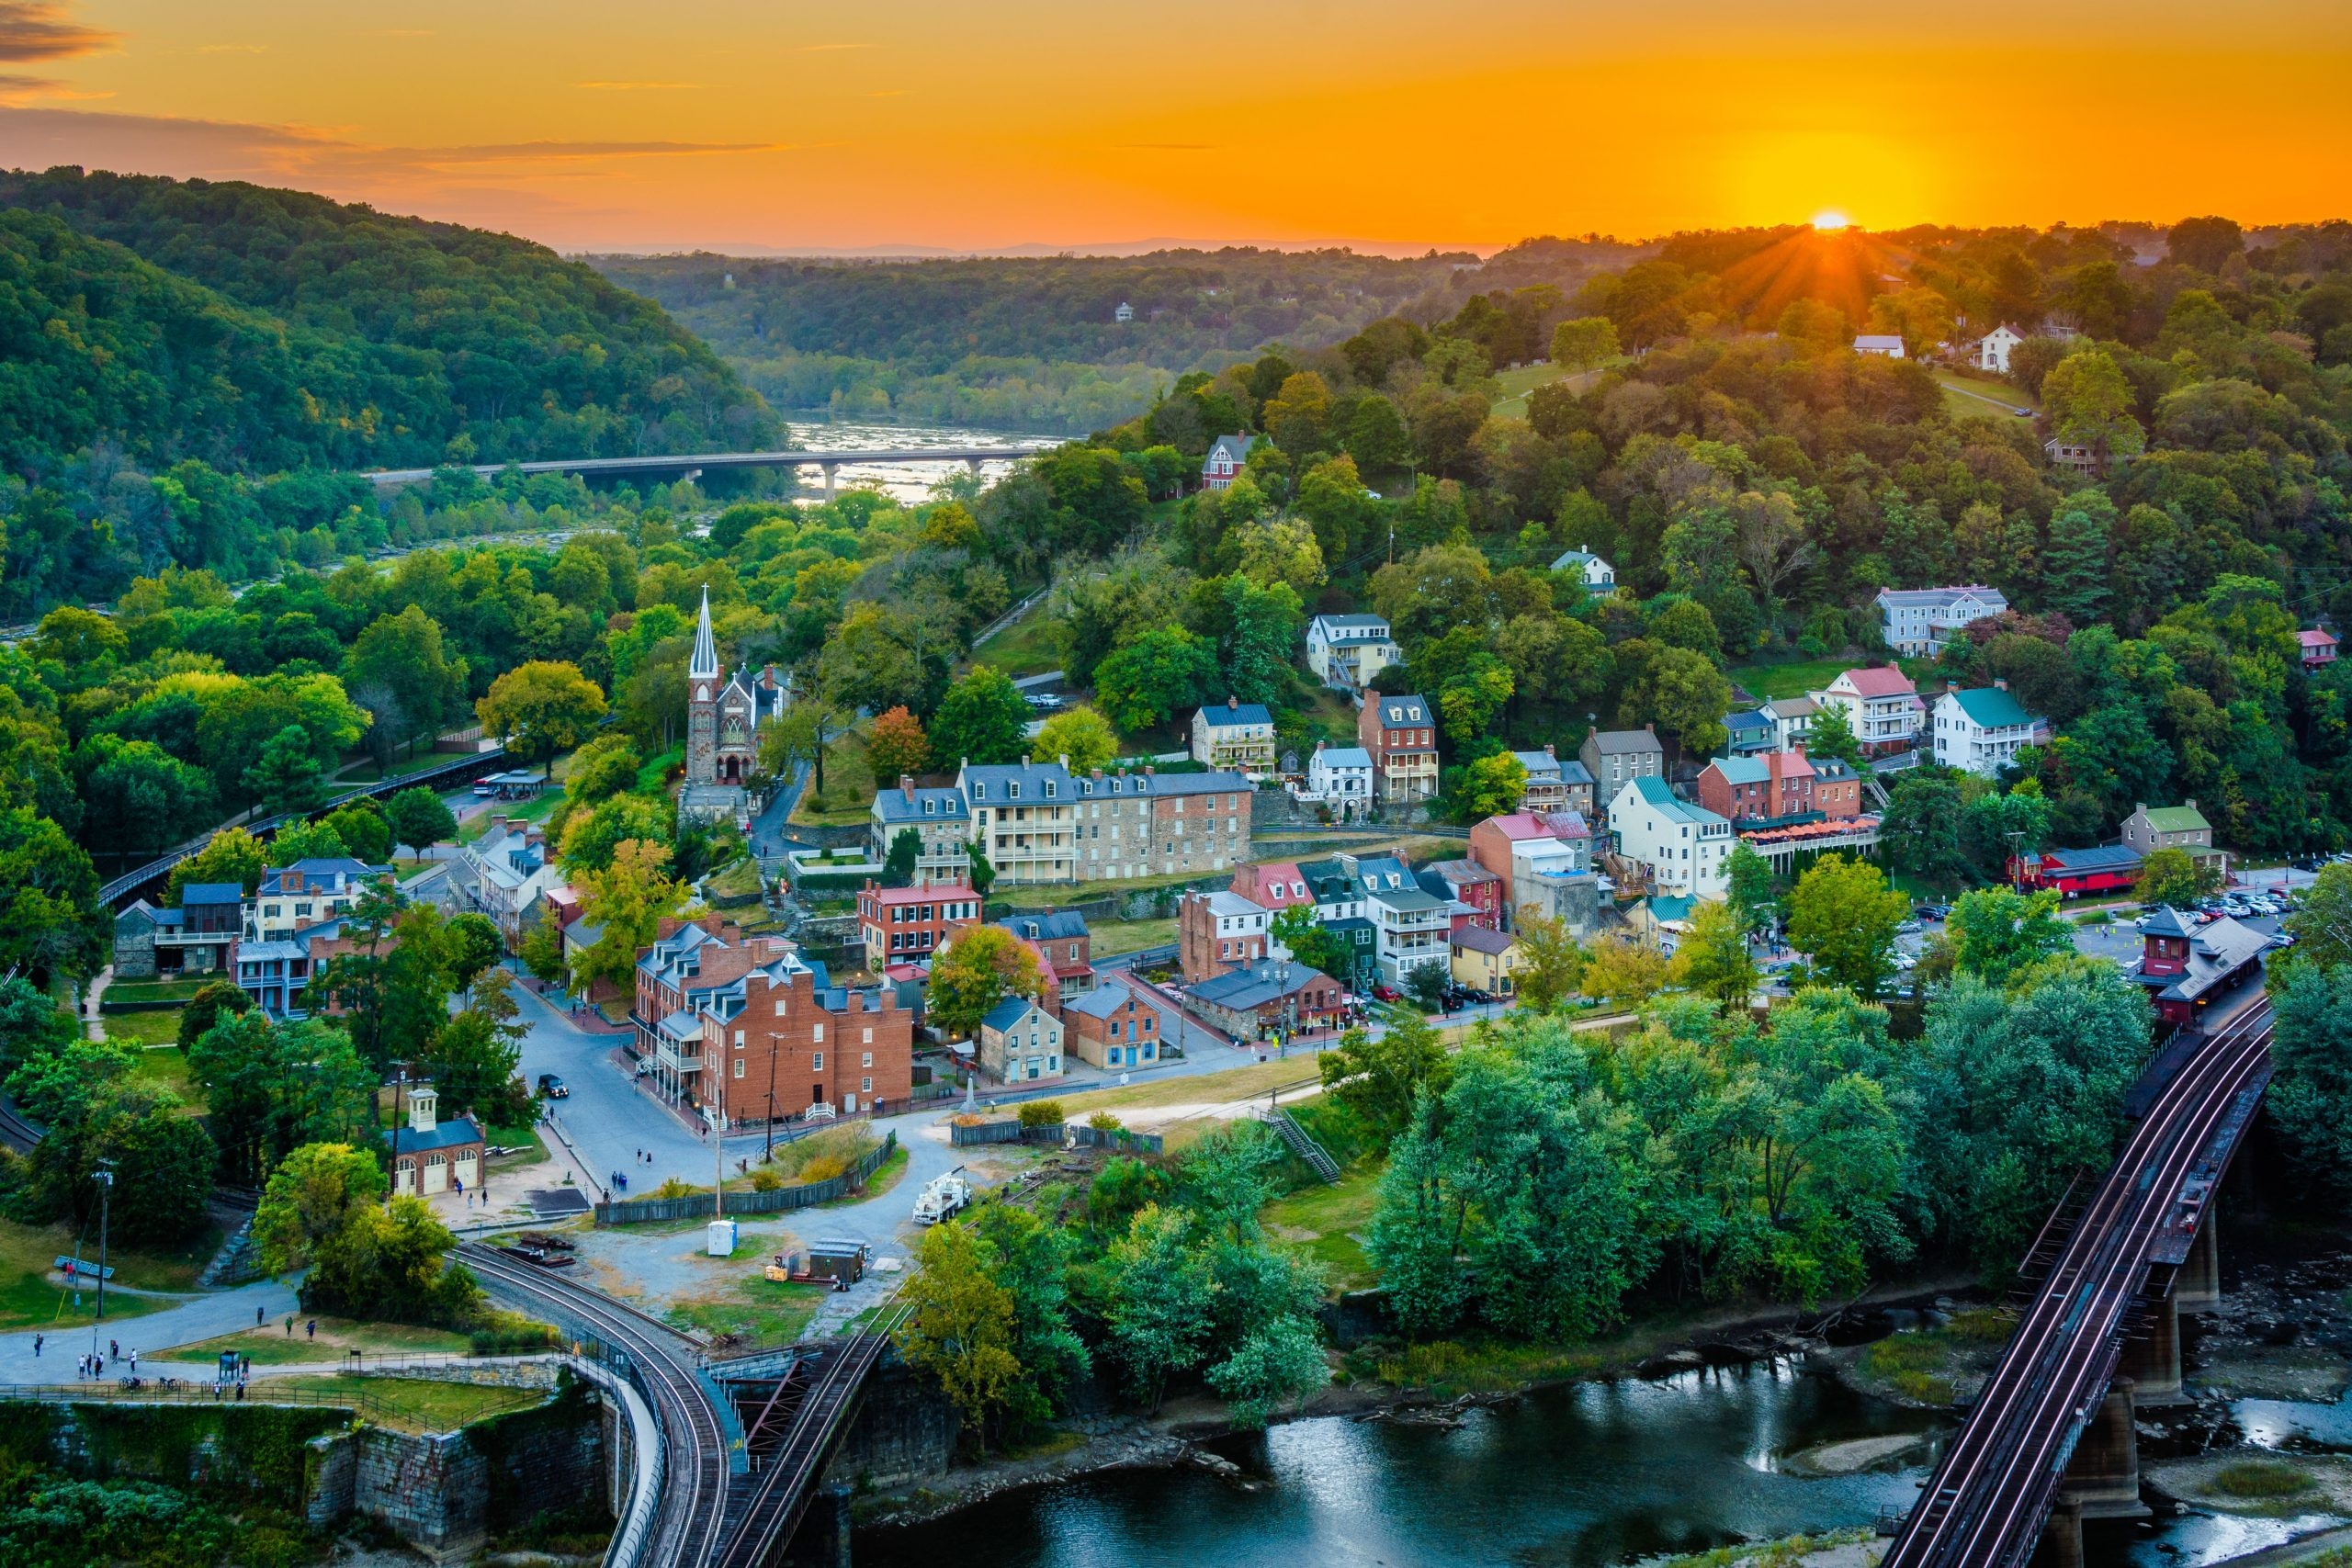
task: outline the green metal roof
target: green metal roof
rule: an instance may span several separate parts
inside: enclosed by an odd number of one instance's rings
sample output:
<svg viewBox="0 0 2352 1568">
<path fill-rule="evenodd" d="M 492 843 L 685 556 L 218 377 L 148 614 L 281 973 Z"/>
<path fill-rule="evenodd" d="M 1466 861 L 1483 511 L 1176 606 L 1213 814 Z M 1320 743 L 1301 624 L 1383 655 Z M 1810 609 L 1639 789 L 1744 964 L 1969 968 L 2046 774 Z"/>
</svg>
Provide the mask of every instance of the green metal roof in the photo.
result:
<svg viewBox="0 0 2352 1568">
<path fill-rule="evenodd" d="M 1996 688 L 1984 688 L 1950 694 L 1969 719 L 1980 728 L 1992 728 L 2032 726 L 2035 721 L 2008 692 Z"/>
<path fill-rule="evenodd" d="M 2210 823 L 2196 807 L 2188 806 L 2146 808 L 2144 816 L 2152 831 L 2165 833 L 2210 831 Z"/>
</svg>

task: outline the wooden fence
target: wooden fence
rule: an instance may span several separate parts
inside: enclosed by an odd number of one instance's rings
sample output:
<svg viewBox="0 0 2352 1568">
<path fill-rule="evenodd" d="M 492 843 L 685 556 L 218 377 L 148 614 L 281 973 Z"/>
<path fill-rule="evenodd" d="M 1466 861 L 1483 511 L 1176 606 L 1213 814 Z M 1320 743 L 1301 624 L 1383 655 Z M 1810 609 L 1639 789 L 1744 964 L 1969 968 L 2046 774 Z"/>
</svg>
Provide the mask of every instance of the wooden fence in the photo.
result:
<svg viewBox="0 0 2352 1568">
<path fill-rule="evenodd" d="M 1163 1150 L 1161 1135 L 1134 1133 L 1122 1129 L 1097 1129 L 1084 1124 L 1071 1123 L 1025 1127 L 1016 1120 L 983 1122 L 971 1125 L 950 1122 L 951 1144 L 956 1146 L 971 1146 L 1013 1142 L 1057 1145 L 1073 1141 L 1080 1146 L 1098 1146 L 1135 1152 L 1157 1154 Z"/>
<path fill-rule="evenodd" d="M 895 1131 L 886 1134 L 881 1144 L 863 1156 L 844 1173 L 820 1181 L 760 1191 L 744 1185 L 732 1188 L 725 1194 L 727 1217 L 795 1211 L 845 1197 L 864 1184 L 898 1147 Z M 649 1198 L 601 1202 L 594 1208 L 595 1225 L 607 1226 L 714 1217 L 714 1193 L 701 1192 L 671 1199 Z"/>
</svg>

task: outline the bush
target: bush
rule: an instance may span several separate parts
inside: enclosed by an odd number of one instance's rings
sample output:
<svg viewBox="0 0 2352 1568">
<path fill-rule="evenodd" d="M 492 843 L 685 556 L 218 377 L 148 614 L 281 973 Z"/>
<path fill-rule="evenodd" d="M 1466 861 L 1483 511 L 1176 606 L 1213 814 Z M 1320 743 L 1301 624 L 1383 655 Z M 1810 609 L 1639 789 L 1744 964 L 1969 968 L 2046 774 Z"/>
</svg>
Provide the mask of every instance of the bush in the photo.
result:
<svg viewBox="0 0 2352 1568">
<path fill-rule="evenodd" d="M 664 1200 L 673 1200 L 694 1195 L 697 1190 L 676 1177 L 672 1177 L 664 1180 L 650 1196 Z"/>
<path fill-rule="evenodd" d="M 2300 1470 L 2283 1462 L 2256 1460 L 2232 1463 L 2217 1472 L 2212 1484 L 2217 1491 L 2235 1497 L 2269 1498 L 2291 1496 L 2312 1489 L 2313 1482 Z"/>
<path fill-rule="evenodd" d="M 763 1166 L 751 1172 L 750 1183 L 753 1190 L 763 1192 L 776 1190 L 785 1185 L 782 1175 L 771 1167 Z"/>
<path fill-rule="evenodd" d="M 1060 1102 L 1052 1099 L 1023 1103 L 1019 1107 L 1018 1115 L 1020 1124 L 1024 1130 L 1062 1125 L 1065 1120 L 1065 1113 Z"/>
<path fill-rule="evenodd" d="M 478 1316 L 469 1334 L 472 1352 L 479 1355 L 500 1355 L 529 1353 L 559 1345 L 561 1338 L 553 1325 L 533 1320 L 518 1313 L 489 1308 Z"/>
<path fill-rule="evenodd" d="M 1116 1115 L 1107 1111 L 1098 1111 L 1089 1117 L 1087 1125 L 1094 1131 L 1104 1133 L 1113 1133 L 1124 1131 L 1124 1125 Z"/>
<path fill-rule="evenodd" d="M 839 1156 L 831 1154 L 820 1154 L 804 1162 L 797 1174 L 799 1185 L 811 1185 L 841 1176 L 848 1168 L 847 1164 Z"/>
<path fill-rule="evenodd" d="M 788 1184 L 805 1184 L 829 1178 L 847 1169 L 876 1145 L 879 1140 L 867 1122 L 837 1124 L 775 1148 L 768 1164 Z M 812 1167 L 822 1166 L 821 1173 L 811 1174 Z"/>
</svg>

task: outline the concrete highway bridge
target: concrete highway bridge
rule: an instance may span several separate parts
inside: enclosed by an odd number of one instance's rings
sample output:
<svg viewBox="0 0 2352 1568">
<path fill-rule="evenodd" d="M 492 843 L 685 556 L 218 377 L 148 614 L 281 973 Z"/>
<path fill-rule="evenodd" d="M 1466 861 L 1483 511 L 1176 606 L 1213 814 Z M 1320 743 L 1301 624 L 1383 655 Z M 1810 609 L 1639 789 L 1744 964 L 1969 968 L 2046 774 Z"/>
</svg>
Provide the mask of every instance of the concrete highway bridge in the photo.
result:
<svg viewBox="0 0 2352 1568">
<path fill-rule="evenodd" d="M 2256 1114 L 2271 1074 L 2272 1009 L 2260 997 L 2205 1032 L 2183 1032 L 2152 1064 L 2126 1106 L 2134 1122 L 2122 1151 L 2104 1177 L 2079 1179 L 2037 1238 L 2023 1268 L 2024 1310 L 2007 1348 L 1883 1557 L 1883 1568 L 2078 1568 L 2083 1519 L 2142 1517 L 2134 1411 L 2183 1398 L 2179 1314 L 2214 1309 L 2220 1298 L 2214 1206 L 2222 1178 Z"/>
<path fill-rule="evenodd" d="M 1050 449 L 1058 443 L 1044 440 L 1011 445 L 831 450 L 795 450 L 536 460 L 506 465 L 471 465 L 470 471 L 488 480 L 511 469 L 526 474 L 577 474 L 590 478 L 689 479 L 709 471 L 736 468 L 818 468 L 823 472 L 827 499 L 834 497 L 837 471 L 844 465 L 963 463 L 976 474 L 984 462 L 1019 460 Z M 379 489 L 428 481 L 437 470 L 431 468 L 376 471 L 366 475 Z"/>
</svg>

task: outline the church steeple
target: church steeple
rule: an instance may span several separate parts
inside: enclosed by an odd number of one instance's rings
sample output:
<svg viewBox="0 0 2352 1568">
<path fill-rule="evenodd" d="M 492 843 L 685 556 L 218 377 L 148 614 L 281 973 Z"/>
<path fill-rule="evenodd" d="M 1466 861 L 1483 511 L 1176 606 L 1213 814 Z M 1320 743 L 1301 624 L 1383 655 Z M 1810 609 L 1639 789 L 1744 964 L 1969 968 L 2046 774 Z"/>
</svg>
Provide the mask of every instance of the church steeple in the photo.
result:
<svg viewBox="0 0 2352 1568">
<path fill-rule="evenodd" d="M 715 680 L 720 672 L 710 615 L 707 585 L 703 592 L 695 642 L 689 664 L 688 676 L 690 680 Z"/>
</svg>

